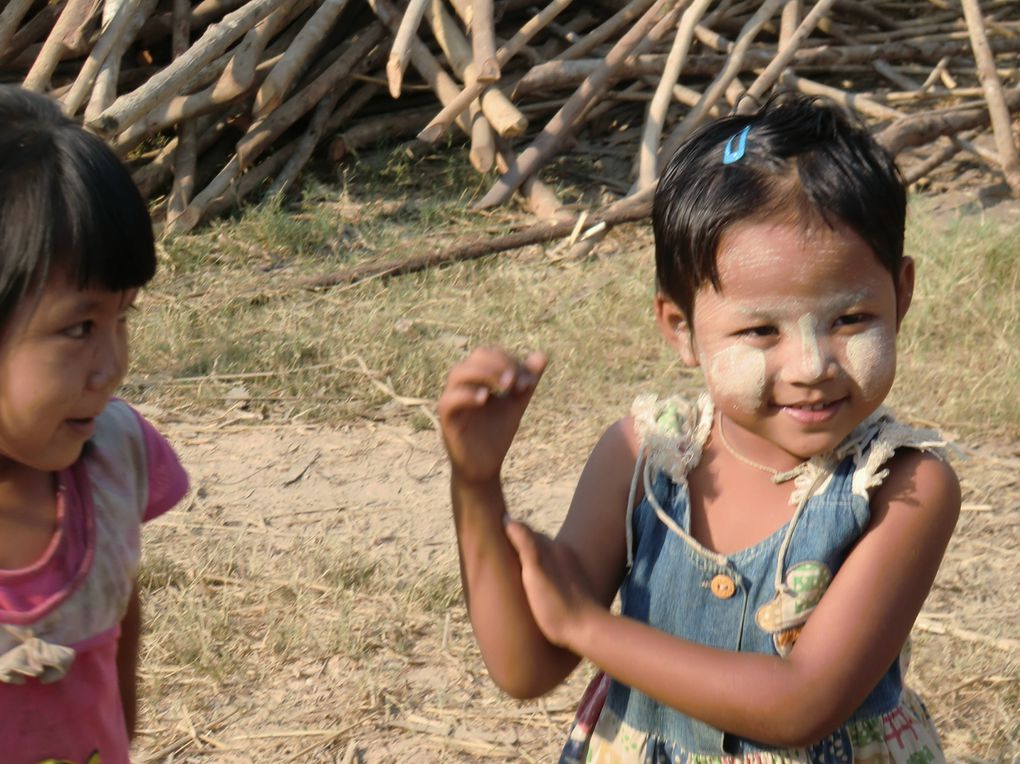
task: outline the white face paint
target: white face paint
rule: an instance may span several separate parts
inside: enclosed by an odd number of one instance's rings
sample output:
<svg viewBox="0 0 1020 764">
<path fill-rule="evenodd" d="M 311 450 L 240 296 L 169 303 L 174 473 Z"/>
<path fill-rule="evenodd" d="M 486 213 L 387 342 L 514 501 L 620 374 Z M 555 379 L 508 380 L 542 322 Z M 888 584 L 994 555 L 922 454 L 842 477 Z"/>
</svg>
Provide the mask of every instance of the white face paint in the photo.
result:
<svg viewBox="0 0 1020 764">
<path fill-rule="evenodd" d="M 846 342 L 845 367 L 848 376 L 857 384 L 866 400 L 873 400 L 876 396 L 884 394 L 885 382 L 895 374 L 895 336 L 881 326 L 876 327 L 850 337 Z"/>
<path fill-rule="evenodd" d="M 704 365 L 706 380 L 715 397 L 724 397 L 745 411 L 755 411 L 763 405 L 766 386 L 766 362 L 765 353 L 757 348 L 741 344 L 735 344 L 725 348 L 711 357 Z"/>
<path fill-rule="evenodd" d="M 819 220 L 807 222 L 760 221 L 733 225 L 721 236 L 717 258 L 719 289 L 704 284 L 695 296 L 691 321 L 693 346 L 714 403 L 734 426 L 727 432 L 745 436 L 743 447 L 751 457 L 766 463 L 771 448 L 802 459 L 832 448 L 876 409 L 892 385 L 895 369 L 895 341 L 901 284 L 889 273 L 866 242 L 848 228 Z"/>
</svg>

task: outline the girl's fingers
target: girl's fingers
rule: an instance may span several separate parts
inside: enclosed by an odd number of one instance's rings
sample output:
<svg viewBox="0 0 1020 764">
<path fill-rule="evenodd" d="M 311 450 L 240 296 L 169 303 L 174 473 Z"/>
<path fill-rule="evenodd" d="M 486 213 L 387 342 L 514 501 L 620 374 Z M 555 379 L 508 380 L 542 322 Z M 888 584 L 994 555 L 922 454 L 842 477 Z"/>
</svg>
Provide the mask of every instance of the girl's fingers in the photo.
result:
<svg viewBox="0 0 1020 764">
<path fill-rule="evenodd" d="M 543 353 L 532 353 L 522 362 L 498 348 L 481 348 L 472 352 L 467 358 L 452 369 L 448 378 L 448 389 L 463 386 L 478 388 L 484 388 L 494 395 L 503 396 L 513 392 L 519 394 L 533 389 L 545 368 L 546 358 Z"/>
<path fill-rule="evenodd" d="M 506 519 L 505 524 L 505 533 L 520 557 L 523 563 L 534 565 L 537 561 L 538 551 L 534 532 L 525 523 Z"/>
</svg>

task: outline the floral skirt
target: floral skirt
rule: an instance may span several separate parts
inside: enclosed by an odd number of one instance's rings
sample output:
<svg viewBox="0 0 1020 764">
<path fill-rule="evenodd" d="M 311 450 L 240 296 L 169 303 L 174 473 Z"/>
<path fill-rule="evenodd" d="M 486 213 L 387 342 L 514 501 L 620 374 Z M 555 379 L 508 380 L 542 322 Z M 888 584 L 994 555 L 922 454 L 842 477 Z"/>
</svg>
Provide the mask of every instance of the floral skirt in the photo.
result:
<svg viewBox="0 0 1020 764">
<path fill-rule="evenodd" d="M 631 727 L 604 706 L 611 680 L 599 673 L 584 693 L 569 737 L 560 757 L 560 764 L 810 764 L 938 764 L 945 761 L 937 733 L 926 709 L 918 696 L 905 687 L 897 707 L 882 715 L 848 723 L 821 741 L 809 747 L 754 753 L 738 756 L 714 756 L 687 752 L 677 744 Z"/>
</svg>

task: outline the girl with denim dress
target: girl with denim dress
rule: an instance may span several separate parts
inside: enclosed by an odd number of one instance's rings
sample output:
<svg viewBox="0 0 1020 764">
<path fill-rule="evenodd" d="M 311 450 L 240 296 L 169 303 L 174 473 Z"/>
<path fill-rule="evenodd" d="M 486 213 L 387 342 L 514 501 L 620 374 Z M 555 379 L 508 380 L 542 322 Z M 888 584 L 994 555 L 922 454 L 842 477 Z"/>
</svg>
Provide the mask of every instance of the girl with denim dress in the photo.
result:
<svg viewBox="0 0 1020 764">
<path fill-rule="evenodd" d="M 155 274 L 156 258 L 150 215 L 127 170 L 107 146 L 63 114 L 54 100 L 13 86 L 0 86 L 0 741 L 0 761 L 11 764 L 127 764 L 136 715 L 136 666 L 142 622 L 137 580 L 142 524 L 171 509 L 187 491 L 188 479 L 169 443 L 136 411 L 113 395 L 125 375 L 128 358 L 128 317 L 139 289 Z"/>
<path fill-rule="evenodd" d="M 896 335 L 911 301 L 915 266 L 903 253 L 906 190 L 895 165 L 865 130 L 832 106 L 796 97 L 779 97 L 754 114 L 726 117 L 701 129 L 677 152 L 659 180 L 653 210 L 657 273 L 656 320 L 671 349 L 685 364 L 703 368 L 707 391 L 697 399 L 639 397 L 630 416 L 611 425 L 589 457 L 562 528 L 553 540 L 507 518 L 499 476 L 503 459 L 546 364 L 541 352 L 519 360 L 497 348 L 478 349 L 451 371 L 439 408 L 452 470 L 451 493 L 469 615 L 485 661 L 494 681 L 515 698 L 537 697 L 557 686 L 584 657 L 601 670 L 586 692 L 562 762 L 930 762 L 944 759 L 929 713 L 903 682 L 908 634 L 932 584 L 960 510 L 959 486 L 938 433 L 901 424 L 882 406 L 896 375 Z M 609 610 L 619 592 L 620 613 Z"/>
</svg>

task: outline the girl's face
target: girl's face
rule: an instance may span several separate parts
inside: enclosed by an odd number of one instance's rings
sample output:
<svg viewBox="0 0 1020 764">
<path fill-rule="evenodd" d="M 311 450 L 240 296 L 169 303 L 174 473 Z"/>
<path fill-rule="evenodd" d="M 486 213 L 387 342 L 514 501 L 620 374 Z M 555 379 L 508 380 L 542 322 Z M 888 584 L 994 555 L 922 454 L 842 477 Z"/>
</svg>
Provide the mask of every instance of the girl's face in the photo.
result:
<svg viewBox="0 0 1020 764">
<path fill-rule="evenodd" d="M 127 314 L 138 291 L 111 292 L 101 288 L 78 289 L 63 271 L 52 272 L 36 300 L 30 295 L 18 305 L 4 329 L 0 345 L 0 474 L 20 464 L 41 471 L 54 471 L 71 466 L 80 455 L 83 446 L 95 431 L 95 421 L 124 377 L 128 361 Z"/>
<path fill-rule="evenodd" d="M 734 225 L 721 236 L 717 261 L 721 290 L 705 285 L 695 295 L 692 326 L 686 326 L 677 308 L 660 297 L 657 307 L 661 325 L 670 332 L 685 361 L 703 368 L 708 390 L 719 412 L 727 418 L 727 437 L 734 431 L 745 449 L 766 456 L 772 443 L 796 461 L 830 450 L 881 404 L 892 386 L 896 368 L 896 334 L 913 292 L 913 263 L 907 258 L 897 279 L 893 279 L 868 246 L 853 230 L 841 225 L 833 230 L 820 221 L 813 225 L 765 222 Z"/>
</svg>

